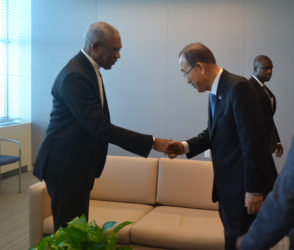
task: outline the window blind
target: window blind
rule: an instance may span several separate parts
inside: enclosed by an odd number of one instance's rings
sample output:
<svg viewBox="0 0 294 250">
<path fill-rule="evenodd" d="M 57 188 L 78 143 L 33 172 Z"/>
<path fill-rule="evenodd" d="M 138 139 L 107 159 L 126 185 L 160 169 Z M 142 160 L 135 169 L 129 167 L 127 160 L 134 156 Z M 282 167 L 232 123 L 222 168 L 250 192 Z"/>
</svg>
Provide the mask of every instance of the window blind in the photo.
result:
<svg viewBox="0 0 294 250">
<path fill-rule="evenodd" d="M 1 121 L 17 118 L 20 118 L 26 120 L 30 120 L 31 112 L 31 0 L 0 0 L 0 117 Z"/>
</svg>

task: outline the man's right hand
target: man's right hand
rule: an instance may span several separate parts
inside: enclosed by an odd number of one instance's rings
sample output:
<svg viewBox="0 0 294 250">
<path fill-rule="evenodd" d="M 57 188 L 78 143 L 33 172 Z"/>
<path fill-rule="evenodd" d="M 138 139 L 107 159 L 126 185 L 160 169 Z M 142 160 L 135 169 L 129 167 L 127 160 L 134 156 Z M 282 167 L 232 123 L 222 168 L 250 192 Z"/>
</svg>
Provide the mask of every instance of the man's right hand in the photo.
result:
<svg viewBox="0 0 294 250">
<path fill-rule="evenodd" d="M 245 206 L 247 207 L 247 211 L 249 215 L 253 215 L 257 213 L 262 205 L 263 203 L 263 196 L 262 194 L 258 194 L 246 193 L 245 196 Z"/>
<path fill-rule="evenodd" d="M 155 138 L 154 142 L 153 147 L 156 151 L 162 152 L 166 154 L 168 153 L 168 143 L 173 141 L 169 139 L 167 139 Z"/>
</svg>

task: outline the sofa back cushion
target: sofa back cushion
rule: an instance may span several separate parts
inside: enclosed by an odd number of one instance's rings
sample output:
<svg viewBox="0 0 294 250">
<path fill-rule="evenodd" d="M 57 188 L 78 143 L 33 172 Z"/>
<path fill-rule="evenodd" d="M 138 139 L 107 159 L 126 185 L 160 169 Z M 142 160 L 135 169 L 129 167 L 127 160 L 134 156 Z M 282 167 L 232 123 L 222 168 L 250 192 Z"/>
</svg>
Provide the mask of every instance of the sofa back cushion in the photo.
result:
<svg viewBox="0 0 294 250">
<path fill-rule="evenodd" d="M 90 194 L 90 198 L 96 200 L 114 201 L 139 203 L 144 204 L 155 204 L 158 167 L 158 159 L 152 158 L 145 159 L 145 158 L 122 156 L 112 156 L 108 155 L 105 166 L 101 177 L 95 180 L 94 186 Z"/>
<path fill-rule="evenodd" d="M 212 163 L 209 161 L 189 160 L 183 159 L 172 159 L 161 158 L 159 161 L 159 169 L 156 202 L 165 205 L 184 207 L 193 208 L 218 210 L 217 204 L 212 202 L 213 171 Z"/>
</svg>

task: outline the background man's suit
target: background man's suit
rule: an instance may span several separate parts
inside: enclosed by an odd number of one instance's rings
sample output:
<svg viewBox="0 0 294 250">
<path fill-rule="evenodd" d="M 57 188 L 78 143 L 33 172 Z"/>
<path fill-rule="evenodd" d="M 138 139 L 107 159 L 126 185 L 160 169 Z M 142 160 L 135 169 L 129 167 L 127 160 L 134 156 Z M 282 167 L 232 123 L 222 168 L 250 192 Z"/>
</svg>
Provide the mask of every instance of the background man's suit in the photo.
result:
<svg viewBox="0 0 294 250">
<path fill-rule="evenodd" d="M 41 180 L 45 180 L 51 200 L 55 198 L 55 193 L 61 188 L 66 189 L 69 193 L 73 190 L 80 193 L 79 198 L 81 202 L 68 201 L 69 213 L 72 206 L 80 206 L 81 213 L 86 213 L 88 207 L 89 197 L 89 193 L 93 186 L 94 178 L 100 176 L 104 166 L 108 148 L 108 143 L 114 144 L 134 153 L 147 157 L 153 145 L 153 137 L 150 135 L 145 135 L 124 129 L 111 124 L 110 119 L 106 96 L 104 91 L 104 104 L 102 109 L 97 76 L 93 67 L 89 61 L 83 53 L 79 52 L 76 56 L 72 58 L 59 74 L 56 79 L 52 89 L 53 103 L 53 109 L 50 116 L 50 123 L 44 140 L 39 150 L 34 169 L 34 175 Z M 72 216 L 69 214 L 56 215 L 61 218 Z M 69 195 L 65 192 L 64 197 L 61 198 L 63 203 Z M 53 213 L 56 208 L 52 207 Z"/>
<path fill-rule="evenodd" d="M 189 145 L 190 151 L 186 156 L 190 158 L 208 149 L 211 150 L 214 172 L 213 201 L 219 201 L 220 207 L 220 215 L 225 228 L 226 245 L 229 239 L 247 230 L 251 221 L 247 218 L 247 214 L 244 202 L 245 192 L 266 194 L 271 190 L 276 177 L 276 173 L 273 169 L 269 171 L 264 164 L 264 137 L 262 125 L 260 119 L 259 106 L 255 92 L 253 88 L 246 79 L 223 70 L 218 85 L 214 115 L 212 120 L 210 105 L 209 106 L 209 115 L 208 128 L 197 136 L 187 141 Z"/>
<path fill-rule="evenodd" d="M 268 194 L 268 195 L 248 232 L 244 237 L 241 244 L 241 250 L 267 250 L 275 244 L 292 229 L 291 237 L 292 239 L 291 250 L 294 249 L 294 183 L 294 136 L 293 138 L 291 147 L 288 154 L 286 162 L 279 175 L 276 181 L 272 192 Z"/>
<path fill-rule="evenodd" d="M 262 112 L 264 120 L 264 126 L 268 141 L 265 145 L 270 145 L 270 149 L 272 153 L 276 150 L 276 144 L 281 141 L 276 127 L 274 121 L 273 117 L 275 113 L 276 109 L 276 99 L 274 95 L 266 85 L 264 83 L 263 88 L 252 76 L 249 80 L 253 85 L 256 90 L 260 104 L 261 104 Z"/>
</svg>

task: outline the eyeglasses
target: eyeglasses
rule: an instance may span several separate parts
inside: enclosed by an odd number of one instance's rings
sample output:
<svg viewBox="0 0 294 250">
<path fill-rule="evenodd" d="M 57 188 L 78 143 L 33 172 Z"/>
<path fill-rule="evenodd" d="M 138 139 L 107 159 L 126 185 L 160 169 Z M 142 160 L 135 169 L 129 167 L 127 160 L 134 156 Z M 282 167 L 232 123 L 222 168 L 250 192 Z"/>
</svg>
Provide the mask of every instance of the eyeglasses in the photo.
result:
<svg viewBox="0 0 294 250">
<path fill-rule="evenodd" d="M 193 67 L 191 67 L 188 71 L 184 72 L 183 76 L 186 78 L 187 78 L 190 73 L 195 67 L 194 65 Z"/>
</svg>

